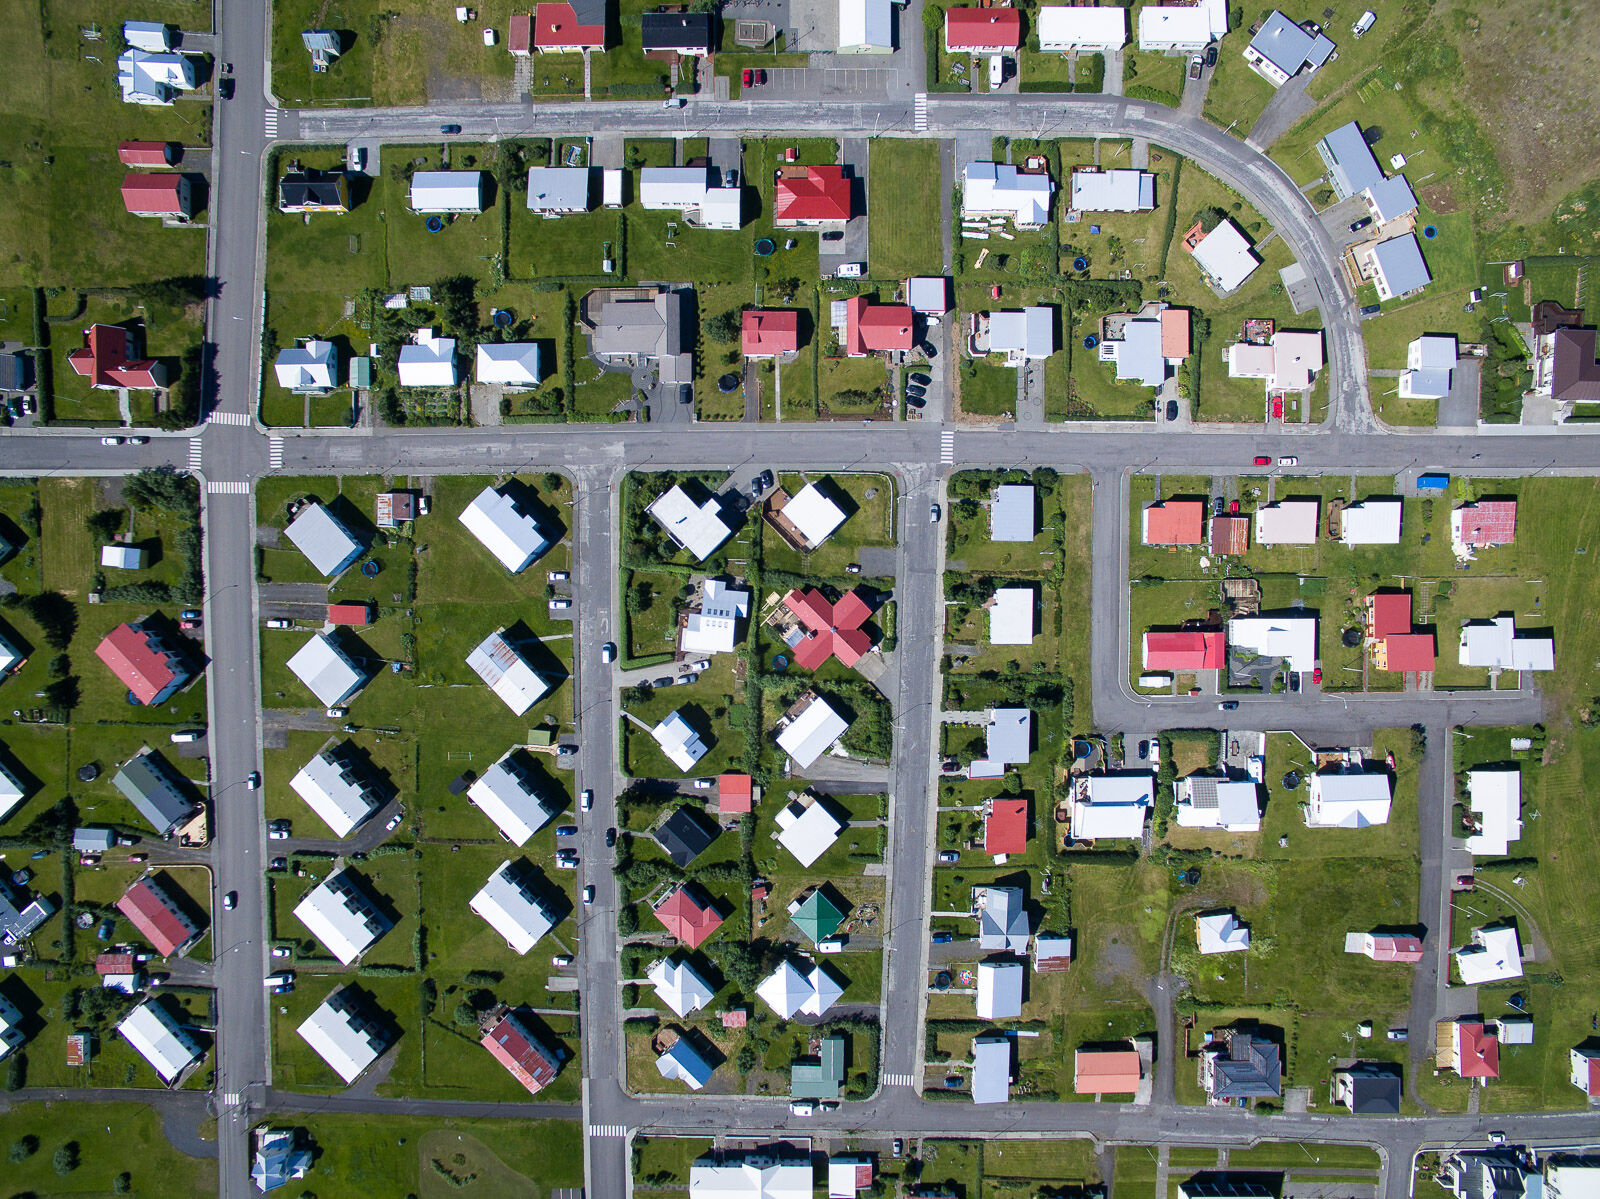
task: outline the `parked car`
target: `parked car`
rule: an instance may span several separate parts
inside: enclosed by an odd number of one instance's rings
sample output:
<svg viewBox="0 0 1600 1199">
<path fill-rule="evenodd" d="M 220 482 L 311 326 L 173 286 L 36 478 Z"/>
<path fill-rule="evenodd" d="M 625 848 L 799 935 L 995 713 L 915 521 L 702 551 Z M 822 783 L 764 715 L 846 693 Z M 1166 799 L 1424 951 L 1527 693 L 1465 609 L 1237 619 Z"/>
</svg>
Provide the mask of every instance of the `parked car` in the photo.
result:
<svg viewBox="0 0 1600 1199">
<path fill-rule="evenodd" d="M 586 905 L 592 904 L 595 893 L 595 887 L 591 884 L 585 886 L 582 893 L 582 902 Z"/>
<path fill-rule="evenodd" d="M 288 866 L 287 858 L 281 856 L 272 858 L 269 863 L 269 869 L 276 871 L 286 870 Z"/>
<path fill-rule="evenodd" d="M 757 68 L 755 72 L 756 77 L 755 82 L 759 85 L 763 85 L 767 82 L 767 78 L 765 69 Z"/>
<path fill-rule="evenodd" d="M 1204 56 L 1204 62 L 1207 67 L 1212 67 L 1216 65 L 1218 58 L 1218 48 L 1216 43 L 1211 43 L 1206 49 Z"/>
<path fill-rule="evenodd" d="M 1238 709 L 1239 705 L 1238 701 L 1232 700 L 1220 702 L 1217 709 L 1224 711 L 1233 711 Z"/>
<path fill-rule="evenodd" d="M 707 659 L 701 659 L 689 664 L 688 669 L 695 672 L 702 672 L 711 668 L 711 660 Z"/>
<path fill-rule="evenodd" d="M 187 620 L 201 620 L 203 615 L 199 609 L 189 608 L 181 611 L 179 615 L 180 619 Z"/>
<path fill-rule="evenodd" d="M 1408 1040 L 1408 1029 L 1404 1027 L 1395 1027 L 1387 1030 L 1386 1035 L 1386 1039 L 1397 1042 L 1404 1042 Z"/>
<path fill-rule="evenodd" d="M 1239 501 L 1235 500 L 1230 502 L 1229 507 L 1229 515 L 1237 515 L 1240 511 L 1240 506 Z"/>
<path fill-rule="evenodd" d="M 816 1109 L 816 1101 L 808 1100 L 790 1101 L 789 1108 L 792 1115 L 803 1117 L 809 1117 L 813 1115 Z"/>
<path fill-rule="evenodd" d="M 223 906 L 224 910 L 231 911 L 235 909 L 237 901 L 237 892 L 229 890 L 223 897 Z"/>
<path fill-rule="evenodd" d="M 127 861 L 130 863 L 144 863 L 148 861 L 149 854 L 140 852 L 127 855 Z"/>
<path fill-rule="evenodd" d="M 1253 458 L 1253 466 L 1270 466 L 1273 460 L 1268 456 L 1258 455 Z"/>
<path fill-rule="evenodd" d="M 830 242 L 837 241 L 842 241 L 844 237 L 843 231 L 835 230 L 829 230 L 822 233 L 821 240 Z"/>
<path fill-rule="evenodd" d="M 217 90 L 218 97 L 224 101 L 233 99 L 235 85 L 235 81 L 231 78 L 223 78 L 218 81 Z"/>
<path fill-rule="evenodd" d="M 586 789 L 581 792 L 580 801 L 580 808 L 584 811 L 588 811 L 592 809 L 593 799 L 593 791 L 590 789 Z"/>
<path fill-rule="evenodd" d="M 325 709 L 325 717 L 332 719 L 345 719 L 348 715 L 348 708 L 343 706 L 336 706 Z"/>
<path fill-rule="evenodd" d="M 605 836 L 605 846 L 608 848 L 614 848 L 617 840 L 617 831 L 615 827 L 611 827 L 607 829 Z"/>
<path fill-rule="evenodd" d="M 734 188 L 738 186 L 738 173 L 736 169 L 729 169 L 725 170 L 723 178 L 723 186 L 726 188 Z"/>
<path fill-rule="evenodd" d="M 573 958 L 569 955 L 554 955 L 551 960 L 554 967 L 563 968 L 571 966 L 573 962 Z"/>
<path fill-rule="evenodd" d="M 941 517 L 941 509 L 939 503 L 930 504 L 929 515 L 930 523 L 937 523 Z"/>
<path fill-rule="evenodd" d="M 844 278 L 858 278 L 863 277 L 865 264 L 858 262 L 848 262 L 840 264 L 836 270 L 837 277 Z"/>
<path fill-rule="evenodd" d="M 1148 740 L 1139 740 L 1137 747 L 1137 755 L 1140 760 L 1145 760 L 1148 756 L 1150 744 Z"/>
<path fill-rule="evenodd" d="M 991 90 L 1000 87 L 1004 81 L 1004 61 L 1001 55 L 993 55 L 989 57 L 988 72 L 989 86 Z"/>
<path fill-rule="evenodd" d="M 1381 306 L 1376 304 L 1362 306 L 1359 311 L 1361 316 L 1371 316 L 1376 315 L 1381 311 Z"/>
<path fill-rule="evenodd" d="M 108 436 L 100 438 L 100 443 L 104 446 L 120 446 L 124 444 L 124 438 L 113 436 Z"/>
<path fill-rule="evenodd" d="M 922 398 L 925 397 L 926 391 L 922 386 L 915 384 L 908 384 L 905 389 L 906 395 L 910 397 Z"/>
<path fill-rule="evenodd" d="M 440 127 L 441 134 L 460 134 L 463 128 L 458 124 L 445 124 Z"/>
<path fill-rule="evenodd" d="M 1196 55 L 1191 57 L 1188 68 L 1188 77 L 1190 81 L 1200 79 L 1202 73 L 1203 63 L 1202 56 Z"/>
<path fill-rule="evenodd" d="M 575 870 L 578 864 L 578 860 L 576 854 L 568 851 L 558 851 L 556 855 L 555 862 L 557 868 Z"/>
<path fill-rule="evenodd" d="M 897 1159 L 902 1157 L 904 1152 L 904 1141 L 900 1138 L 895 1138 L 892 1144 L 892 1156 Z"/>
<path fill-rule="evenodd" d="M 906 404 L 912 408 L 920 410 L 926 406 L 926 402 L 925 398 L 915 395 L 908 395 L 906 398 Z"/>
<path fill-rule="evenodd" d="M 918 344 L 918 348 L 922 355 L 930 361 L 937 358 L 937 349 L 931 342 L 924 340 Z"/>
<path fill-rule="evenodd" d="M 652 681 L 652 686 L 659 688 L 663 688 L 673 686 L 676 680 L 671 676 L 661 676 Z"/>
<path fill-rule="evenodd" d="M 269 829 L 267 835 L 269 840 L 287 840 L 290 836 L 290 832 L 286 829 Z"/>
<path fill-rule="evenodd" d="M 1213 498 L 1213 516 L 1221 516 L 1225 513 L 1226 503 L 1224 497 L 1218 496 Z"/>
<path fill-rule="evenodd" d="M 570 609 L 572 606 L 571 600 L 564 598 L 557 598 L 549 601 L 548 606 L 551 611 L 560 611 Z"/>
<path fill-rule="evenodd" d="M 1272 418 L 1282 420 L 1284 413 L 1284 403 L 1282 397 L 1274 397 L 1272 404 Z"/>
<path fill-rule="evenodd" d="M 1319 665 L 1312 670 L 1312 682 L 1317 685 L 1321 685 L 1323 674 L 1322 669 Z"/>
<path fill-rule="evenodd" d="M 941 851 L 937 856 L 938 862 L 942 864 L 957 864 L 960 860 L 960 854 L 956 851 Z"/>
<path fill-rule="evenodd" d="M 663 107 L 670 110 L 683 107 L 686 103 L 686 98 L 681 96 L 673 96 L 663 100 Z"/>
<path fill-rule="evenodd" d="M 288 629 L 293 627 L 293 622 L 289 620 L 280 618 L 274 618 L 266 621 L 266 627 L 270 629 Z"/>
<path fill-rule="evenodd" d="M 295 985 L 291 982 L 278 985 L 271 988 L 271 994 L 285 994 L 292 993 Z"/>
<path fill-rule="evenodd" d="M 1179 406 L 1177 400 L 1168 400 L 1166 403 L 1165 412 L 1167 421 L 1171 422 L 1178 420 Z"/>
<path fill-rule="evenodd" d="M 1371 217 L 1364 217 L 1352 223 L 1349 227 L 1351 233 L 1359 232 L 1371 226 L 1373 222 Z"/>
<path fill-rule="evenodd" d="M 169 735 L 169 740 L 173 743 L 188 743 L 200 740 L 206 734 L 204 729 L 185 729 L 176 731 Z"/>
<path fill-rule="evenodd" d="M 710 790 L 712 786 L 710 779 L 694 779 L 691 784 L 693 789 L 698 790 Z"/>
<path fill-rule="evenodd" d="M 566 571 L 552 571 L 548 573 L 548 581 L 553 583 L 558 582 L 566 582 L 570 580 L 570 573 Z"/>
<path fill-rule="evenodd" d="M 679 685 L 688 685 L 697 682 L 700 676 L 698 671 L 677 676 L 675 683 Z"/>
<path fill-rule="evenodd" d="M 1506 1135 L 1504 1131 L 1498 1130 L 1489 1130 L 1486 1135 L 1490 1144 L 1498 1146 L 1506 1144 Z"/>
<path fill-rule="evenodd" d="M 951 943 L 954 939 L 953 934 L 947 931 L 935 932 L 932 936 L 932 943 L 937 944 L 942 944 Z"/>
<path fill-rule="evenodd" d="M 97 930 L 97 938 L 102 941 L 110 941 L 115 931 L 115 920 L 111 918 L 107 918 L 101 922 Z"/>
<path fill-rule="evenodd" d="M 291 956 L 291 950 L 285 947 L 273 947 L 271 951 L 271 957 L 275 959 L 285 959 Z"/>
<path fill-rule="evenodd" d="M 1281 467 L 1291 467 L 1299 465 L 1299 460 L 1297 456 L 1289 455 L 1287 456 L 1280 456 L 1277 460 L 1277 465 Z"/>
<path fill-rule="evenodd" d="M 908 376 L 911 382 L 924 387 L 930 386 L 932 382 L 931 376 L 925 373 L 919 372 L 913 372 Z"/>
<path fill-rule="evenodd" d="M 754 74 L 753 70 L 749 68 L 744 68 L 741 73 L 741 85 L 747 88 L 752 86 L 754 82 Z"/>
<path fill-rule="evenodd" d="M 615 660 L 616 652 L 616 647 L 614 643 L 610 642 L 606 642 L 601 647 L 600 656 L 603 664 L 610 664 Z"/>
<path fill-rule="evenodd" d="M 558 839 L 574 837 L 578 834 L 578 829 L 576 825 L 563 825 L 556 828 L 555 835 Z"/>
<path fill-rule="evenodd" d="M 860 563 L 848 563 L 845 568 L 846 574 L 859 575 L 862 571 Z"/>
<path fill-rule="evenodd" d="M 760 477 L 763 489 L 773 487 L 775 479 L 771 469 L 762 471 Z"/>
<path fill-rule="evenodd" d="M 259 771 L 253 771 L 247 776 L 246 785 L 248 790 L 254 791 L 260 788 L 260 775 Z"/>
<path fill-rule="evenodd" d="M 1472 874 L 1463 874 L 1455 876 L 1452 889 L 1460 891 L 1471 891 L 1475 890 L 1475 876 Z"/>
<path fill-rule="evenodd" d="M 391 832 L 398 828 L 404 817 L 404 810 L 400 809 L 385 823 L 385 830 Z"/>
</svg>

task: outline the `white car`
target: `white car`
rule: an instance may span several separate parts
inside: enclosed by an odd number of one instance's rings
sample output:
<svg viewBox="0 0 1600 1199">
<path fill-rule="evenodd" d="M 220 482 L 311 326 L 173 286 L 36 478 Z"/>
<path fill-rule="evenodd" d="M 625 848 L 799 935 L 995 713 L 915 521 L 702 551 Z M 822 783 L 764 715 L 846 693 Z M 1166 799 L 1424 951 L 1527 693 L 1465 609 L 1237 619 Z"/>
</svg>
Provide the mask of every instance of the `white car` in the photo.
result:
<svg viewBox="0 0 1600 1199">
<path fill-rule="evenodd" d="M 549 582 L 567 582 L 570 578 L 569 572 L 565 571 L 550 571 L 547 576 Z"/>
<path fill-rule="evenodd" d="M 386 824 L 385 831 L 392 831 L 399 827 L 404 817 L 403 809 L 394 814 Z"/>
<path fill-rule="evenodd" d="M 593 799 L 593 794 L 592 790 L 586 789 L 581 792 L 580 801 L 580 808 L 584 811 L 588 811 L 592 809 Z"/>
<path fill-rule="evenodd" d="M 325 717 L 332 719 L 342 719 L 348 716 L 348 708 L 341 706 L 336 706 L 325 709 Z"/>
<path fill-rule="evenodd" d="M 1299 461 L 1297 456 L 1280 456 L 1277 460 L 1278 467 L 1291 467 L 1299 465 Z"/>
<path fill-rule="evenodd" d="M 271 951 L 271 956 L 276 959 L 284 959 L 290 957 L 291 953 L 290 949 L 283 947 L 274 947 Z"/>
<path fill-rule="evenodd" d="M 615 660 L 616 654 L 616 647 L 614 643 L 610 642 L 606 642 L 601 647 L 600 656 L 603 664 L 610 664 Z"/>
<path fill-rule="evenodd" d="M 549 610 L 556 611 L 570 609 L 572 605 L 570 600 L 565 598 L 557 598 L 549 601 Z"/>
<path fill-rule="evenodd" d="M 266 620 L 266 627 L 270 629 L 289 629 L 293 627 L 293 622 L 287 619 L 277 618 Z"/>
<path fill-rule="evenodd" d="M 107 436 L 100 439 L 100 443 L 104 446 L 120 446 L 124 444 L 124 438 L 113 436 Z"/>
<path fill-rule="evenodd" d="M 591 905 L 594 899 L 595 889 L 592 884 L 584 887 L 582 894 L 582 901 L 584 905 Z"/>
<path fill-rule="evenodd" d="M 568 955 L 556 955 L 551 958 L 552 966 L 562 968 L 571 966 L 573 962 L 573 958 Z"/>
<path fill-rule="evenodd" d="M 575 854 L 558 854 L 555 860 L 555 864 L 558 868 L 563 869 L 576 870 L 578 863 L 578 859 Z"/>
<path fill-rule="evenodd" d="M 816 1103 L 810 1099 L 801 1101 L 792 1101 L 788 1107 L 792 1115 L 803 1117 L 809 1117 L 813 1115 L 816 1109 Z"/>
<path fill-rule="evenodd" d="M 707 790 L 711 789 L 713 783 L 708 779 L 696 779 L 691 782 L 694 790 Z"/>
<path fill-rule="evenodd" d="M 708 670 L 712 664 L 710 659 L 702 659 L 690 664 L 689 669 L 696 672 Z"/>
</svg>

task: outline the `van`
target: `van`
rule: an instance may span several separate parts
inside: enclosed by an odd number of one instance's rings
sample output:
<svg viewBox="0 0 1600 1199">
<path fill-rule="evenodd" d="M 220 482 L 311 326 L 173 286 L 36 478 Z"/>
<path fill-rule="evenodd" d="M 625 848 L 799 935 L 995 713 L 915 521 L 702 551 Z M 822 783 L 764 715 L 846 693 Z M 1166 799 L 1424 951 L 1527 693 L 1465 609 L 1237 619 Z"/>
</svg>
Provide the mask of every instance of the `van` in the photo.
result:
<svg viewBox="0 0 1600 1199">
<path fill-rule="evenodd" d="M 267 975 L 264 979 L 264 986 L 269 988 L 288 985 L 292 985 L 295 975 L 293 971 L 284 971 Z"/>
<path fill-rule="evenodd" d="M 990 55 L 988 66 L 988 78 L 990 90 L 998 89 L 1004 81 L 1004 58 L 1000 55 Z"/>
<path fill-rule="evenodd" d="M 293 622 L 287 619 L 275 618 L 266 621 L 266 627 L 270 629 L 288 629 L 293 627 Z"/>
<path fill-rule="evenodd" d="M 843 952 L 848 940 L 848 936 L 833 936 L 816 943 L 818 951 L 823 954 L 835 954 Z"/>
<path fill-rule="evenodd" d="M 200 740 L 205 734 L 204 729 L 186 729 L 172 732 L 169 738 L 172 743 L 188 743 Z"/>
</svg>

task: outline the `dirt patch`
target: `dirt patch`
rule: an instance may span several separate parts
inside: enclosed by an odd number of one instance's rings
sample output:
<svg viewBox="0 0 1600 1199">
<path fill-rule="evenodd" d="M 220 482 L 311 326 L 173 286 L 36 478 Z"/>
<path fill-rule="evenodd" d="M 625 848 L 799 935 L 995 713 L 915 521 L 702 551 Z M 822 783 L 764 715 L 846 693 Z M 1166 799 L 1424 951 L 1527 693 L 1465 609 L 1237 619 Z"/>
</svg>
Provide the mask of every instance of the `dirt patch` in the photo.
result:
<svg viewBox="0 0 1600 1199">
<path fill-rule="evenodd" d="M 1095 956 L 1096 965 L 1095 980 L 1098 986 L 1106 987 L 1120 981 L 1135 985 L 1142 985 L 1143 979 L 1137 955 L 1127 941 L 1132 930 L 1113 930 L 1107 934 L 1103 943 L 1096 947 Z"/>
</svg>

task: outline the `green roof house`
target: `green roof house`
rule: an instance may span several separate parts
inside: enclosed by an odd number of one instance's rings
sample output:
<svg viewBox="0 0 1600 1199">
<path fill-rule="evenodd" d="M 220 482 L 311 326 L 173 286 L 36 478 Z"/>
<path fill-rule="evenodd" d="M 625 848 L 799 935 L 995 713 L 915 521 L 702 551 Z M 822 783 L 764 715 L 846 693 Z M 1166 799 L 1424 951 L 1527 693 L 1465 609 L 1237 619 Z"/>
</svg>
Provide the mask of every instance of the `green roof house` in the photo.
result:
<svg viewBox="0 0 1600 1199">
<path fill-rule="evenodd" d="M 804 900 L 790 906 L 790 914 L 794 923 L 803 934 L 815 944 L 832 936 L 843 923 L 845 911 L 820 888 L 812 891 Z"/>
<path fill-rule="evenodd" d="M 791 1065 L 791 1094 L 793 1098 L 838 1099 L 844 1079 L 844 1042 L 842 1037 L 834 1035 L 822 1039 L 817 1057 L 799 1059 Z"/>
</svg>

